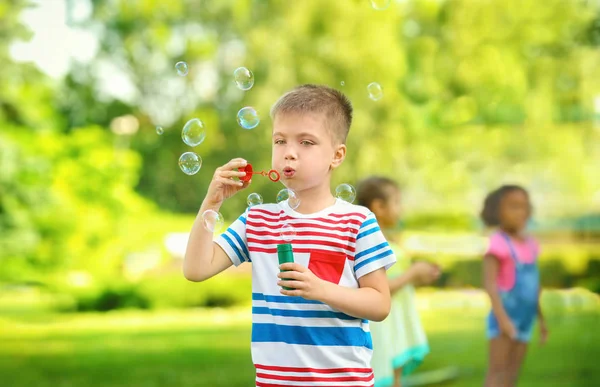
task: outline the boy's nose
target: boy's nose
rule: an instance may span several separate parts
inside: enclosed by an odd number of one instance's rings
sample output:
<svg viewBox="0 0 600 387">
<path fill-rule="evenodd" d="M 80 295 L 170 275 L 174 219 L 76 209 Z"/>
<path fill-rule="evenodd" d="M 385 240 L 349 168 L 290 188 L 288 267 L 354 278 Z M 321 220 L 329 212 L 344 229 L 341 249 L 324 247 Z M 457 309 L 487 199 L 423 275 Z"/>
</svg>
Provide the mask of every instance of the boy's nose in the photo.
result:
<svg viewBox="0 0 600 387">
<path fill-rule="evenodd" d="M 285 159 L 288 160 L 295 160 L 297 157 L 295 150 L 291 147 L 288 147 L 286 150 L 285 155 Z"/>
</svg>

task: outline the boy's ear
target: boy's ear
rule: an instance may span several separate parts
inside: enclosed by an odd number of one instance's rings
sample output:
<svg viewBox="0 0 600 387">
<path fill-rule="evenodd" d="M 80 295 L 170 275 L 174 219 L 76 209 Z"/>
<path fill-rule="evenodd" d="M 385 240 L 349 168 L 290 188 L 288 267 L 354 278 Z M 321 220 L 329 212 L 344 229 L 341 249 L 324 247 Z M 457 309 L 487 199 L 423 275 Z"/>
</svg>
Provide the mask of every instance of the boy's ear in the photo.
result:
<svg viewBox="0 0 600 387">
<path fill-rule="evenodd" d="M 346 154 L 346 145 L 344 144 L 340 144 L 335 151 L 332 161 L 330 165 L 330 169 L 334 169 L 341 165 L 345 158 Z"/>
</svg>

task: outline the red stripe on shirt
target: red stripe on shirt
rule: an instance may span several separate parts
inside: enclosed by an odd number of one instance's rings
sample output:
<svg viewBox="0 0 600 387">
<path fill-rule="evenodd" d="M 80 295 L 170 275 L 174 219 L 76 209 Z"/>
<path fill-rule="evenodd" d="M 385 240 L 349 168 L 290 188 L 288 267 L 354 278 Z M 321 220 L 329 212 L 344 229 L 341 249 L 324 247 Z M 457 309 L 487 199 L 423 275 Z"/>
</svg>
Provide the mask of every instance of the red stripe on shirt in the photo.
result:
<svg viewBox="0 0 600 387">
<path fill-rule="evenodd" d="M 320 224 L 306 223 L 293 222 L 288 224 L 292 225 L 296 229 L 304 227 L 309 228 L 315 228 L 324 230 L 333 231 L 346 232 L 357 233 L 358 229 L 350 227 L 333 227 L 325 225 Z M 260 222 L 255 222 L 249 219 L 248 219 L 245 226 L 259 227 L 263 227 L 268 229 L 280 231 L 282 224 L 278 223 L 274 224 L 268 224 Z"/>
<path fill-rule="evenodd" d="M 326 237 L 334 239 L 341 241 L 345 241 L 353 243 L 357 242 L 356 241 L 356 237 L 348 236 L 342 236 L 338 234 L 321 232 L 305 231 L 297 231 L 296 236 L 321 237 Z M 280 238 L 281 234 L 280 230 L 276 232 L 266 231 L 260 231 L 246 230 L 247 235 L 252 235 L 257 237 L 272 236 Z"/>
<path fill-rule="evenodd" d="M 327 374 L 332 373 L 365 373 L 369 374 L 373 372 L 372 368 L 336 368 L 326 369 L 303 367 L 294 367 L 274 366 L 258 364 L 255 364 L 255 368 L 265 370 L 275 371 L 282 372 L 291 372 L 300 373 L 304 372 L 319 373 L 323 373 Z"/>
<path fill-rule="evenodd" d="M 314 387 L 314 385 L 304 385 L 292 384 L 294 385 L 288 384 L 280 384 L 266 383 L 258 381 L 256 381 L 256 386 L 259 387 Z M 350 385 L 328 385 L 326 386 L 322 386 L 325 387 L 354 387 Z M 374 387 L 374 384 L 371 384 L 367 386 L 362 385 L 357 387 Z"/>
<path fill-rule="evenodd" d="M 355 252 L 355 248 L 347 244 L 332 242 L 333 241 L 313 240 L 299 240 L 294 237 L 291 242 L 294 247 L 294 251 L 298 251 L 297 250 L 296 246 L 301 245 L 312 245 L 327 246 L 336 248 L 344 250 L 349 252 L 353 254 Z M 273 245 L 280 244 L 282 240 L 266 240 L 248 237 L 247 242 L 248 246 L 251 251 L 257 251 L 250 249 L 250 243 L 255 243 L 261 245 Z M 276 251 L 276 247 L 275 249 L 272 251 Z"/>
<path fill-rule="evenodd" d="M 339 252 L 339 250 L 313 249 L 315 248 L 299 248 L 294 246 L 293 250 L 295 254 L 296 253 L 304 253 L 319 252 L 327 254 L 332 252 Z M 260 253 L 275 254 L 277 253 L 277 248 L 265 248 L 252 246 L 248 245 L 248 248 L 250 252 Z M 354 256 L 346 253 L 346 251 L 341 251 L 347 254 L 346 258 L 352 261 L 354 260 Z"/>
<path fill-rule="evenodd" d="M 366 377 L 353 376 L 326 377 L 304 376 L 280 375 L 262 373 L 256 373 L 257 378 L 270 379 L 284 381 L 312 382 L 368 382 L 374 379 L 373 373 Z"/>
<path fill-rule="evenodd" d="M 342 214 L 330 213 L 329 216 L 340 219 L 337 221 L 324 217 L 312 218 L 306 218 L 314 221 L 318 221 L 328 223 L 340 224 L 343 223 L 361 225 L 367 217 L 363 214 L 359 213 L 346 213 Z M 302 219 L 302 218 L 291 217 L 283 212 L 276 213 L 272 213 L 264 210 L 258 209 L 252 209 L 248 214 L 248 218 L 257 218 L 269 221 L 289 220 Z M 360 218 L 360 219 L 347 218 L 351 216 L 356 216 Z M 254 212 L 258 212 L 261 214 L 252 213 Z M 259 214 L 267 215 L 265 216 L 261 215 Z"/>
</svg>

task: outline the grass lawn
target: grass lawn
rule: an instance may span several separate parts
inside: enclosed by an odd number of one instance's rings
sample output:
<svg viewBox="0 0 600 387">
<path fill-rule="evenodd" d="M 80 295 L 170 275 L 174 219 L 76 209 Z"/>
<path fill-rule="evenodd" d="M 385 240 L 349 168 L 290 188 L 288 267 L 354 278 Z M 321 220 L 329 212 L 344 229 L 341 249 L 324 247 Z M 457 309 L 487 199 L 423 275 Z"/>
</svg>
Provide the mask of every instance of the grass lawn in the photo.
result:
<svg viewBox="0 0 600 387">
<path fill-rule="evenodd" d="M 173 386 L 247 387 L 253 385 L 254 372 L 249 354 L 250 324 L 248 308 L 223 311 L 124 311 L 102 314 L 15 314 L 0 316 L 0 385 L 10 387 L 60 387 L 83 386 L 88 387 Z M 600 386 L 600 374 L 597 370 L 600 354 L 600 307 L 596 301 L 591 305 L 578 304 L 547 308 L 551 338 L 545 348 L 532 344 L 522 375 L 520 386 Z M 483 320 L 485 310 L 480 293 L 446 292 L 442 295 L 420 296 L 421 314 L 430 342 L 432 352 L 418 371 L 422 372 L 455 365 L 460 371 L 459 378 L 444 385 L 451 386 L 480 386 L 485 372 L 487 346 L 484 339 Z"/>
</svg>

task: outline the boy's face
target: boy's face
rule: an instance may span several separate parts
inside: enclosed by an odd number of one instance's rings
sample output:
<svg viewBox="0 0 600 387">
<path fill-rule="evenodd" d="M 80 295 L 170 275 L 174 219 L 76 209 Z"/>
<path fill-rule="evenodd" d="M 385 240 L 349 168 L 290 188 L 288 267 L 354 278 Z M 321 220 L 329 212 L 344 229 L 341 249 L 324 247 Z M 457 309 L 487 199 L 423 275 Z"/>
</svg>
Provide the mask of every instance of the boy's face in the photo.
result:
<svg viewBox="0 0 600 387">
<path fill-rule="evenodd" d="M 287 113 L 275 115 L 272 140 L 272 168 L 280 172 L 282 181 L 287 187 L 297 191 L 301 191 L 330 184 L 330 171 L 340 165 L 345 156 L 346 147 L 342 144 L 334 144 L 333 137 L 327 127 L 324 114 L 314 113 Z"/>
</svg>

